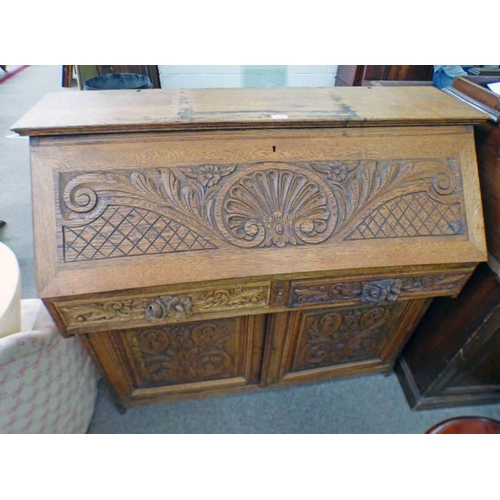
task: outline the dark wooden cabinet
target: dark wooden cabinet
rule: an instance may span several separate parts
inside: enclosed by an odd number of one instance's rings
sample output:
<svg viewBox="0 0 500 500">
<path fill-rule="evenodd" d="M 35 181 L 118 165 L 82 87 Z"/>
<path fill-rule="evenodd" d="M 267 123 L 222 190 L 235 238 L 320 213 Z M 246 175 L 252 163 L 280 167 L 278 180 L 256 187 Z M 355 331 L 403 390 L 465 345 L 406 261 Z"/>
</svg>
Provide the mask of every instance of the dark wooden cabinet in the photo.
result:
<svg viewBox="0 0 500 500">
<path fill-rule="evenodd" d="M 391 82 L 393 81 L 398 82 L 431 82 L 433 75 L 433 65 L 378 65 L 339 65 L 337 69 L 336 80 L 335 86 L 359 86 L 368 85 L 372 82 L 380 81 Z"/>
<path fill-rule="evenodd" d="M 458 297 L 454 299 L 439 298 L 434 301 L 406 346 L 396 366 L 396 370 L 410 406 L 415 409 L 421 409 L 500 402 L 500 281 L 487 264 L 481 264 L 472 276 Z"/>
<path fill-rule="evenodd" d="M 240 89 L 65 92 L 49 95 L 13 128 L 30 137 L 38 291 L 65 336 L 77 335 L 88 349 L 121 404 L 125 406 L 228 393 L 377 372 L 387 373 L 433 297 L 457 295 L 478 263 L 487 259 L 471 123 L 483 122 L 483 115 L 434 88 L 364 88 L 332 89 Z"/>
<path fill-rule="evenodd" d="M 488 262 L 479 266 L 456 299 L 439 298 L 434 301 L 402 353 L 396 368 L 404 392 L 411 407 L 415 409 L 420 409 L 500 402 L 500 263 L 500 235 L 498 222 L 500 215 L 500 130 L 498 122 L 500 115 L 500 98 L 477 83 L 481 78 L 457 78 L 448 93 L 487 111 L 491 120 L 476 126 L 475 132 L 480 180 L 489 255 Z"/>
</svg>

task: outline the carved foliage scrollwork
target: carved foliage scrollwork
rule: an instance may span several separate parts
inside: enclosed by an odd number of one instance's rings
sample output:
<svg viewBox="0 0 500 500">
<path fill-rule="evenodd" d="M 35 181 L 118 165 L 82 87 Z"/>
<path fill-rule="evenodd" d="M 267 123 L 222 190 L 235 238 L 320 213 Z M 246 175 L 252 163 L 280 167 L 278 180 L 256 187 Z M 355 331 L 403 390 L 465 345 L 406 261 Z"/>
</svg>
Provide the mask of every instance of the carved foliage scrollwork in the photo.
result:
<svg viewBox="0 0 500 500">
<path fill-rule="evenodd" d="M 97 326 L 106 323 L 120 324 L 129 322 L 142 323 L 147 322 L 151 323 L 169 321 L 173 322 L 183 320 L 192 316 L 233 309 L 267 308 L 269 299 L 269 286 L 260 284 L 241 286 L 235 285 L 222 288 L 148 297 L 144 298 L 110 299 L 104 299 L 74 304 L 55 304 L 68 328 L 83 326 Z"/>
<path fill-rule="evenodd" d="M 133 358 L 142 373 L 141 379 L 144 385 L 165 385 L 228 378 L 233 376 L 237 359 L 236 319 L 225 319 L 213 323 L 205 322 L 126 332 L 126 340 L 133 354 Z"/>
<path fill-rule="evenodd" d="M 380 303 L 396 301 L 400 298 L 410 298 L 421 294 L 432 295 L 453 295 L 461 289 L 468 275 L 459 273 L 445 274 L 407 277 L 378 280 L 362 280 L 331 283 L 322 283 L 302 284 L 298 281 L 291 286 L 290 306 L 295 306 L 319 304 L 331 304 L 354 301 L 362 303 Z"/>
<path fill-rule="evenodd" d="M 381 349 L 391 332 L 391 326 L 402 312 L 404 305 L 396 303 L 396 304 L 367 307 L 356 309 L 352 308 L 318 313 L 304 313 L 304 319 L 303 328 L 294 358 L 292 367 L 292 371 L 299 371 L 350 362 L 377 358 Z"/>
<path fill-rule="evenodd" d="M 98 324 L 112 321 L 125 322 L 138 317 L 138 313 L 143 309 L 143 300 L 136 298 L 130 298 L 128 299 L 112 299 L 93 302 L 67 305 L 61 304 L 56 306 L 64 321 L 68 327 L 75 326 L 81 324 Z"/>
<path fill-rule="evenodd" d="M 269 162 L 244 165 L 220 165 L 210 164 L 193 167 L 161 168 L 126 171 L 82 173 L 64 172 L 59 175 L 60 209 L 66 261 L 134 255 L 150 252 L 168 252 L 202 250 L 231 246 L 244 248 L 279 247 L 323 243 L 331 238 L 335 240 L 425 236 L 461 234 L 465 231 L 460 175 L 455 160 L 403 160 L 316 161 L 291 163 Z M 116 207 L 112 214 L 109 207 Z"/>
</svg>

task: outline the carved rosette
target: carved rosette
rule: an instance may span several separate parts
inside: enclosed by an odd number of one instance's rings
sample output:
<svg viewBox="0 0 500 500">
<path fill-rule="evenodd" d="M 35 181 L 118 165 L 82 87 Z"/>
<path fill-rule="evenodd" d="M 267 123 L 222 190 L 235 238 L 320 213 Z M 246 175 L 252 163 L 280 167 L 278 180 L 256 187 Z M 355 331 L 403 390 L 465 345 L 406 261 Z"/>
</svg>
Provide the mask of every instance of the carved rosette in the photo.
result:
<svg viewBox="0 0 500 500">
<path fill-rule="evenodd" d="M 362 284 L 360 298 L 361 302 L 368 303 L 374 303 L 393 302 L 397 300 L 401 292 L 402 283 L 402 279 L 389 279 L 385 280 L 373 281 Z"/>
<path fill-rule="evenodd" d="M 145 313 L 145 318 L 148 320 L 163 320 L 167 318 L 174 319 L 184 319 L 192 315 L 192 301 L 189 295 L 179 295 L 177 296 L 171 296 L 159 297 L 146 301 L 144 305 Z"/>
</svg>

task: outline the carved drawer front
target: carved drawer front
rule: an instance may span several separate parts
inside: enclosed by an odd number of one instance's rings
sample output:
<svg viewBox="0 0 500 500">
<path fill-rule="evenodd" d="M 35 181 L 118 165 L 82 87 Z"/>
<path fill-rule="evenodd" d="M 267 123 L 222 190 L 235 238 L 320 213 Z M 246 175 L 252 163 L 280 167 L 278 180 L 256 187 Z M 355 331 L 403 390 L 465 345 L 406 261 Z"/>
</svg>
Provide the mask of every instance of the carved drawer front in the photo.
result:
<svg viewBox="0 0 500 500">
<path fill-rule="evenodd" d="M 218 314 L 229 314 L 244 313 L 250 310 L 266 309 L 269 305 L 270 282 L 260 282 L 241 285 L 228 285 L 217 287 L 193 289 L 188 291 L 177 291 L 169 293 L 164 290 L 156 294 L 149 294 L 74 300 L 70 301 L 55 301 L 54 305 L 69 333 L 83 333 L 91 331 L 140 326 L 147 326 L 182 322 L 192 319 L 200 319 Z"/>
<path fill-rule="evenodd" d="M 261 315 L 196 322 L 165 326 L 132 329 L 99 334 L 89 334 L 88 338 L 98 360 L 103 366 L 108 378 L 112 380 L 116 377 L 120 382 L 119 390 L 122 399 L 136 399 L 178 395 L 184 393 L 195 393 L 236 388 L 258 384 L 260 376 L 265 317 Z"/>
<path fill-rule="evenodd" d="M 390 369 L 405 340 L 427 308 L 431 300 L 414 300 L 357 306 L 299 311 L 277 315 L 273 325 L 273 336 L 268 341 L 268 347 L 270 368 L 266 376 L 266 383 L 290 383 L 328 379 L 338 376 L 355 375 L 373 371 L 386 371 Z"/>
<path fill-rule="evenodd" d="M 364 278 L 297 280 L 291 282 L 288 303 L 289 307 L 302 307 L 322 305 L 377 304 L 389 304 L 401 299 L 409 299 L 440 296 L 457 296 L 471 274 L 471 269 L 462 269 L 451 272 L 444 271 L 440 273 L 398 276 L 388 276 L 372 278 Z"/>
</svg>

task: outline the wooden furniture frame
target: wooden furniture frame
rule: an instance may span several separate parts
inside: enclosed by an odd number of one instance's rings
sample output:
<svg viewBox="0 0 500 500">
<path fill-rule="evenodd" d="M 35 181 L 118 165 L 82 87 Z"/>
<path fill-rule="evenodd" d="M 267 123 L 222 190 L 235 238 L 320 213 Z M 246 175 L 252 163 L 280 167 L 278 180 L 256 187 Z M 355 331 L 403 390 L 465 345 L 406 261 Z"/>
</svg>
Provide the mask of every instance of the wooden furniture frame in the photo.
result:
<svg viewBox="0 0 500 500">
<path fill-rule="evenodd" d="M 432 88 L 385 88 L 330 89 L 247 89 L 66 92 L 49 95 L 13 127 L 18 133 L 30 136 L 38 291 L 65 335 L 77 335 L 89 350 L 122 406 L 248 391 L 375 372 L 387 373 L 434 296 L 456 296 L 478 263 L 487 258 L 471 123 L 484 121 L 484 115 Z"/>
<path fill-rule="evenodd" d="M 479 266 L 457 298 L 452 300 L 444 298 L 438 299 L 434 302 L 401 355 L 396 370 L 408 402 L 414 410 L 500 402 L 500 234 L 498 222 L 500 215 L 499 191 L 500 177 L 500 97 L 487 89 L 484 84 L 491 81 L 498 81 L 500 77 L 465 77 L 455 79 L 452 87 L 446 90 L 450 95 L 483 111 L 489 120 L 476 126 L 475 134 L 489 258 L 488 262 Z"/>
</svg>

